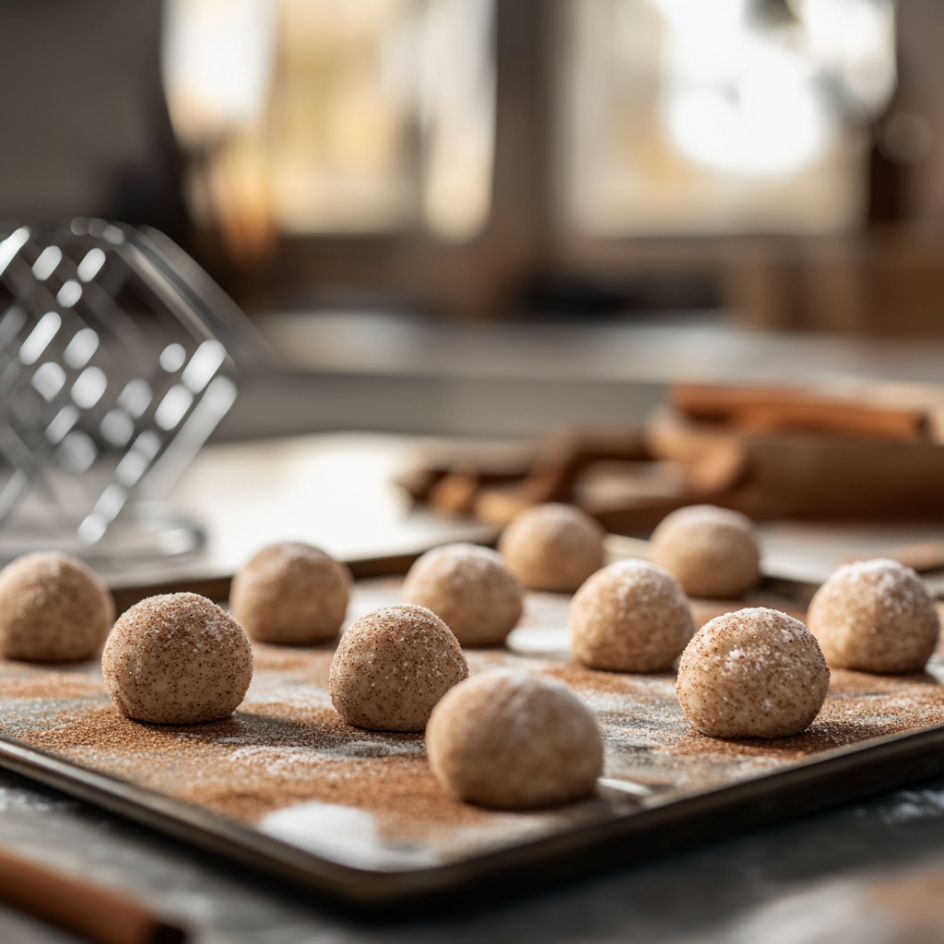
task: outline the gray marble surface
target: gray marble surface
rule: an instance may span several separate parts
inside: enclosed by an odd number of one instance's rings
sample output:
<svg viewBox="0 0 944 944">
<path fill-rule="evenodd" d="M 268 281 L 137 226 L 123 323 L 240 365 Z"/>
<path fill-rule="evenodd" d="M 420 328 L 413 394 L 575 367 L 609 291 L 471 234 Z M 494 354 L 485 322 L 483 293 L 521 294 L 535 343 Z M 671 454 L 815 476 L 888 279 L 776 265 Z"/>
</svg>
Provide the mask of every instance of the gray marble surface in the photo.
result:
<svg viewBox="0 0 944 944">
<path fill-rule="evenodd" d="M 542 894 L 464 914 L 378 923 L 357 922 L 311 903 L 305 893 L 282 887 L 88 806 L 7 775 L 0 775 L 0 846 L 62 870 L 129 893 L 189 925 L 198 944 L 392 944 L 450 942 L 589 944 L 636 941 L 658 944 L 755 944 L 815 944 L 940 941 L 944 922 L 944 779 L 876 798 L 576 882 Z M 63 944 L 76 938 L 0 907 L 0 940 L 7 944 Z"/>
<path fill-rule="evenodd" d="M 89 807 L 0 773 L 0 846 L 63 870 L 127 892 L 191 926 L 198 944 L 391 944 L 453 942 L 584 944 L 637 941 L 649 944 L 716 944 L 721 941 L 803 944 L 941 941 L 944 927 L 944 780 L 604 874 L 541 895 L 463 915 L 381 924 L 358 923 L 314 905 L 305 893 L 285 889 Z M 342 554 L 367 537 L 387 536 L 386 553 L 395 548 L 394 540 L 429 540 L 432 524 L 419 526 L 389 484 L 391 462 L 405 460 L 400 444 L 338 437 L 311 444 L 300 441 L 208 449 L 180 484 L 176 499 L 204 514 L 229 562 L 243 558 L 250 546 L 289 536 L 315 539 Z M 57 944 L 75 939 L 0 906 L 0 944 Z M 298 491 L 298 505 L 286 500 Z"/>
</svg>

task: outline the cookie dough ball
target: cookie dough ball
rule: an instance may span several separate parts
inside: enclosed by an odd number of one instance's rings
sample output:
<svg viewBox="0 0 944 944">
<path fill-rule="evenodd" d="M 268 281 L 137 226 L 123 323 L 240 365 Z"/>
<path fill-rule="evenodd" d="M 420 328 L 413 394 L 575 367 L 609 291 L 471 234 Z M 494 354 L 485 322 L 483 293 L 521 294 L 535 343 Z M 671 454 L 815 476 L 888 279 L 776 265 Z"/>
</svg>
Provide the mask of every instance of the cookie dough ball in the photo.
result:
<svg viewBox="0 0 944 944">
<path fill-rule="evenodd" d="M 750 736 L 768 738 L 798 734 L 811 723 L 821 708 L 829 685 L 829 670 L 815 638 L 803 623 L 779 611 L 763 608 L 748 608 L 729 613 L 709 621 L 693 638 L 682 655 L 677 680 L 677 696 L 691 725 L 705 735 L 722 738 Z"/>
<path fill-rule="evenodd" d="M 655 530 L 651 539 L 651 560 L 670 572 L 689 596 L 721 598 L 738 597 L 760 580 L 760 555 L 756 530 L 751 520 L 741 513 L 708 505 L 684 507 L 668 515 Z"/>
<path fill-rule="evenodd" d="M 813 597 L 808 613 L 809 625 L 830 664 L 836 667 L 880 673 L 912 672 L 921 670 L 936 648 L 940 626 L 934 603 L 924 584 L 913 570 L 889 559 L 875 559 L 842 566 L 823 584 Z"/>
<path fill-rule="evenodd" d="M 252 656 L 248 636 L 230 614 L 203 596 L 192 593 L 178 593 L 147 598 L 133 606 L 118 619 L 104 649 L 102 667 L 106 688 L 116 707 L 128 717 L 141 721 L 169 724 L 190 724 L 228 717 L 242 701 L 252 677 Z"/>
<path fill-rule="evenodd" d="M 574 506 L 561 504 L 545 504 L 527 510 L 516 517 L 502 533 L 498 546 L 510 569 L 526 589 L 539 591 L 574 592 L 593 573 L 604 565 L 603 530 L 593 518 Z"/>
<path fill-rule="evenodd" d="M 424 554 L 414 563 L 406 577 L 403 590 L 405 601 L 430 609 L 446 623 L 463 646 L 493 646 L 501 644 L 520 619 L 523 607 L 523 590 L 497 551 L 471 544 L 455 544 L 436 548 Z"/>
<path fill-rule="evenodd" d="M 474 677 L 453 688 L 434 709 L 426 734 L 427 753 L 432 770 L 439 781 L 460 800 L 497 809 L 528 809 L 567 803 L 592 794 L 603 763 L 603 742 L 593 714 L 565 684 L 548 678 L 506 671 L 496 671 Z"/>
<path fill-rule="evenodd" d="M 350 578 L 347 569 L 321 550 L 303 543 L 287 542 L 267 547 L 255 554 L 233 580 L 230 602 L 233 615 L 254 640 L 276 644 L 305 645 L 335 640 L 345 617 L 350 595 Z"/>
<path fill-rule="evenodd" d="M 0 571 L 0 655 L 5 658 L 34 662 L 74 661 L 91 658 L 104 641 L 115 615 L 112 597 L 103 581 L 79 560 L 57 552 L 32 553 L 19 558 Z"/>
<path fill-rule="evenodd" d="M 330 667 L 329 690 L 334 707 L 346 723 L 371 730 L 411 732 L 422 732 L 434 707 L 450 688 L 468 676 L 468 666 L 458 641 L 447 625 L 429 609 L 411 604 L 402 604 L 378 609 L 356 621 L 343 635 Z"/>
<path fill-rule="evenodd" d="M 684 593 L 670 574 L 661 568 L 643 560 L 626 560 L 609 565 L 589 578 L 574 596 L 570 613 L 572 651 L 576 660 L 592 668 L 630 672 L 650 672 L 669 669 L 695 632 L 693 617 Z"/>
</svg>

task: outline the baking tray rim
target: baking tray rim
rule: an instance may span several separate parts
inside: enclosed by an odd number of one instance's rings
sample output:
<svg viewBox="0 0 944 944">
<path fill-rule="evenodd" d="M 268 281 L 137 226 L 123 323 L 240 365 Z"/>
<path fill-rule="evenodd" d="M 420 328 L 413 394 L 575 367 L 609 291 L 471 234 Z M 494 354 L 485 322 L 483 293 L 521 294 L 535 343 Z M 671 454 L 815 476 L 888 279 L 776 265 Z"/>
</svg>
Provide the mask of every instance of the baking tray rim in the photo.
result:
<svg viewBox="0 0 944 944">
<path fill-rule="evenodd" d="M 0 735 L 0 768 L 24 777 L 274 877 L 283 878 L 343 904 L 383 909 L 431 898 L 447 898 L 508 881 L 523 888 L 595 871 L 597 867 L 628 863 L 725 834 L 811 812 L 944 773 L 944 724 L 911 732 L 892 734 L 823 752 L 820 756 L 738 781 L 679 796 L 646 806 L 625 797 L 634 809 L 443 864 L 400 869 L 366 869 L 337 862 L 200 807 Z M 596 863 L 586 860 L 596 850 L 602 854 Z"/>
<path fill-rule="evenodd" d="M 366 869 L 337 862 L 200 807 L 94 769 L 0 734 L 0 768 L 31 780 L 252 869 L 316 893 L 327 903 L 390 914 L 419 901 L 462 904 L 474 890 L 477 902 L 511 895 L 621 864 L 627 864 L 724 835 L 825 808 L 944 773 L 944 724 L 837 747 L 789 766 L 659 802 L 657 793 L 644 805 L 627 793 L 629 810 L 442 864 L 400 869 Z M 229 575 L 122 589 L 125 606 L 154 593 L 194 590 L 216 597 L 229 589 Z M 347 561 L 356 580 L 404 574 L 420 553 L 407 553 Z"/>
</svg>

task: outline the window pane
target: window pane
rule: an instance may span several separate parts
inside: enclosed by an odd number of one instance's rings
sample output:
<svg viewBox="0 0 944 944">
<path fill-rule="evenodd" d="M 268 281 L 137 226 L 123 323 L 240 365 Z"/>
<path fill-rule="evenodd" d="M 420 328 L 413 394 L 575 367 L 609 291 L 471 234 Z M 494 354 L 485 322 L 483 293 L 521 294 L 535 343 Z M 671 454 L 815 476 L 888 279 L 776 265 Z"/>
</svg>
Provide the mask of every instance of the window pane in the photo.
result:
<svg viewBox="0 0 944 944">
<path fill-rule="evenodd" d="M 566 222 L 587 234 L 600 236 L 713 234 L 757 231 L 822 233 L 846 230 L 863 216 L 868 122 L 883 110 L 895 87 L 894 12 L 891 0 L 794 0 L 763 4 L 735 0 L 570 0 L 564 4 L 565 68 L 562 73 L 562 211 Z"/>
</svg>

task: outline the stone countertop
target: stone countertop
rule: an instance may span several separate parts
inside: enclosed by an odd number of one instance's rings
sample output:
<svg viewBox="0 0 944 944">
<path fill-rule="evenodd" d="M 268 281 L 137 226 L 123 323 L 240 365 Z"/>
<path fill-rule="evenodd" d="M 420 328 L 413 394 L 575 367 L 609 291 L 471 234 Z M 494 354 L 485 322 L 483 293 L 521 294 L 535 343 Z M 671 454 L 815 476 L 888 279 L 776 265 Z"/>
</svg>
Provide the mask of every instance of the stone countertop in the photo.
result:
<svg viewBox="0 0 944 944">
<path fill-rule="evenodd" d="M 359 922 L 308 903 L 305 892 L 294 892 L 92 808 L 6 775 L 0 775 L 0 844 L 18 853 L 136 896 L 191 926 L 197 944 L 408 944 L 493 942 L 497 944 L 596 944 L 637 941 L 653 944 L 719 944 L 723 942 L 804 944 L 938 941 L 944 910 L 944 779 L 766 829 L 736 836 L 509 903 L 459 915 L 380 923 Z M 0 907 L 0 938 L 7 944 L 61 944 L 76 938 Z"/>
</svg>

